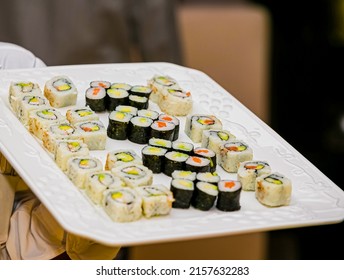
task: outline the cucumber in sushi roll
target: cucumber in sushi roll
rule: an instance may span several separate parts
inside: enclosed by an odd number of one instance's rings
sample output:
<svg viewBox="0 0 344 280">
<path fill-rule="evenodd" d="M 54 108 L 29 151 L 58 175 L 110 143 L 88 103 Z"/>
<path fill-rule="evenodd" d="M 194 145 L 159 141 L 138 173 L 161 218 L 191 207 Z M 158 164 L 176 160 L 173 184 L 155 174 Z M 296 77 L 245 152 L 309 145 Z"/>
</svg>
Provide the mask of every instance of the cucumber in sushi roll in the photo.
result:
<svg viewBox="0 0 344 280">
<path fill-rule="evenodd" d="M 142 157 L 143 165 L 149 168 L 154 173 L 161 173 L 162 171 L 163 166 L 164 162 L 164 155 L 165 155 L 167 151 L 166 149 L 152 146 L 145 146 L 142 150 Z"/>
<path fill-rule="evenodd" d="M 195 208 L 203 211 L 207 211 L 211 209 L 213 206 L 217 197 L 218 193 L 218 188 L 216 185 L 208 183 L 209 182 L 197 182 L 196 185 L 194 193 L 191 201 L 191 205 Z"/>
<path fill-rule="evenodd" d="M 152 91 L 151 87 L 143 86 L 135 85 L 137 86 L 133 86 L 130 90 L 130 94 L 133 95 L 135 95 L 147 98 L 148 100 Z"/>
<path fill-rule="evenodd" d="M 185 209 L 189 208 L 191 204 L 191 200 L 194 192 L 194 182 L 190 181 L 191 180 L 179 179 L 172 179 L 170 189 L 173 194 L 174 200 L 172 204 L 172 208 L 178 208 Z"/>
<path fill-rule="evenodd" d="M 95 120 L 99 120 L 99 116 L 92 110 L 88 107 L 80 107 L 82 108 L 69 109 L 66 113 L 67 120 L 72 124 L 78 123 L 81 122 Z"/>
<path fill-rule="evenodd" d="M 109 115 L 109 122 L 107 130 L 107 136 L 113 139 L 119 140 L 123 140 L 127 139 L 128 135 L 128 129 L 130 120 L 133 116 L 131 114 L 117 111 L 112 111 Z"/>
<path fill-rule="evenodd" d="M 19 81 L 17 82 L 12 82 L 10 83 L 9 92 L 9 103 L 14 112 L 17 114 L 17 110 L 16 105 L 17 100 L 21 98 L 22 96 L 26 95 L 43 96 L 43 95 L 42 91 L 37 83 L 35 83 L 28 81 Z"/>
<path fill-rule="evenodd" d="M 241 208 L 240 201 L 240 196 L 242 187 L 240 182 L 239 181 L 231 180 L 221 180 L 218 184 L 219 192 L 217 201 L 216 208 L 222 211 L 235 211 L 240 209 Z"/>
<path fill-rule="evenodd" d="M 68 165 L 68 161 L 71 157 L 82 156 L 88 156 L 89 154 L 89 150 L 86 144 L 82 143 L 84 142 L 80 140 L 62 140 L 57 142 L 57 144 L 55 152 L 55 161 L 56 163 L 63 172 L 67 171 Z"/>
<path fill-rule="evenodd" d="M 219 156 L 221 147 L 224 143 L 233 140 L 237 139 L 236 138 L 232 133 L 227 130 L 216 130 L 212 129 L 208 130 L 203 131 L 201 147 L 207 148 L 214 151 L 217 155 L 217 159 L 219 160 Z"/>
<path fill-rule="evenodd" d="M 153 172 L 142 164 L 131 163 L 127 163 L 114 168 L 111 171 L 113 174 L 121 179 L 130 187 L 144 186 L 151 185 L 153 181 Z"/>
<path fill-rule="evenodd" d="M 106 110 L 106 90 L 102 87 L 91 87 L 87 89 L 85 94 L 86 102 L 86 106 L 89 106 L 93 111 L 98 112 L 102 112 Z"/>
<path fill-rule="evenodd" d="M 245 161 L 241 163 L 238 169 L 238 180 L 241 182 L 243 190 L 248 191 L 255 191 L 255 184 L 256 178 L 262 175 L 271 173 L 271 168 L 267 162 L 263 161 Z"/>
<path fill-rule="evenodd" d="M 128 133 L 128 139 L 132 142 L 139 144 L 147 144 L 151 134 L 151 125 L 153 122 L 153 120 L 149 118 L 145 117 L 139 117 L 137 116 L 130 119 Z"/>
<path fill-rule="evenodd" d="M 106 145 L 107 135 L 106 129 L 101 121 L 86 121 L 84 122 L 76 123 L 75 126 L 77 131 L 81 136 L 81 137 L 87 145 L 90 150 L 104 150 Z"/>
<path fill-rule="evenodd" d="M 174 138 L 173 137 L 175 126 L 173 123 L 164 121 L 157 120 L 153 122 L 151 126 L 151 138 L 158 138 L 167 140 L 171 140 Z"/>
<path fill-rule="evenodd" d="M 181 89 L 167 88 L 162 91 L 159 96 L 158 104 L 160 108 L 164 113 L 177 116 L 185 116 L 189 114 L 192 110 L 193 104 L 192 96 L 190 92 L 189 91 L 185 91 Z"/>
<path fill-rule="evenodd" d="M 24 95 L 18 98 L 18 99 L 15 106 L 18 118 L 23 125 L 26 126 L 28 125 L 30 112 L 34 110 L 42 109 L 50 107 L 49 101 L 42 95 L 35 95 L 29 94 L 31 95 Z"/>
<path fill-rule="evenodd" d="M 189 155 L 191 155 L 193 151 L 194 147 L 195 146 L 191 143 L 179 141 L 175 141 L 173 142 L 172 143 L 172 150 L 188 154 Z"/>
<path fill-rule="evenodd" d="M 108 152 L 106 159 L 105 168 L 107 170 L 112 170 L 112 168 L 119 166 L 124 164 L 131 163 L 143 164 L 142 159 L 138 156 L 134 150 L 128 149 L 121 149 L 117 150 Z"/>
<path fill-rule="evenodd" d="M 129 101 L 129 94 L 127 90 L 121 89 L 111 88 L 106 91 L 108 102 L 107 100 L 107 105 L 106 107 L 108 111 L 111 111 L 115 110 L 117 106 L 123 105 L 127 105 Z"/>
<path fill-rule="evenodd" d="M 170 151 L 165 154 L 165 160 L 164 158 L 165 163 L 163 167 L 163 173 L 168 176 L 171 176 L 173 171 L 178 170 L 185 170 L 185 163 L 189 157 L 190 156 L 184 153 L 174 151 Z"/>
<path fill-rule="evenodd" d="M 176 80 L 169 76 L 159 75 L 155 75 L 148 81 L 148 85 L 152 90 L 152 91 L 150 95 L 150 100 L 154 102 L 154 103 L 158 103 L 159 97 L 162 92 L 165 88 L 180 88 Z"/>
</svg>

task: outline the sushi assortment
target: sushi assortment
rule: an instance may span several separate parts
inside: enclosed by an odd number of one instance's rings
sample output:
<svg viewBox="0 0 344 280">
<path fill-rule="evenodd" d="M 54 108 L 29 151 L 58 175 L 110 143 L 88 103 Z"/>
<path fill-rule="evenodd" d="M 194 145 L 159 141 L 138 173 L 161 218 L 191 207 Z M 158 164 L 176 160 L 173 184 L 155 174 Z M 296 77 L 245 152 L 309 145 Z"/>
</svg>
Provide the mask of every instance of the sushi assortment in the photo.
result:
<svg viewBox="0 0 344 280">
<path fill-rule="evenodd" d="M 168 76 L 155 75 L 146 85 L 132 85 L 121 82 L 112 83 L 108 81 L 100 80 L 91 81 L 85 92 L 85 106 L 67 108 L 65 114 L 60 113 L 59 108 L 75 105 L 78 93 L 77 88 L 68 76 L 56 76 L 47 81 L 43 93 L 37 83 L 29 81 L 11 82 L 9 90 L 9 103 L 12 110 L 21 122 L 42 144 L 54 159 L 57 165 L 78 189 L 84 192 L 95 205 L 102 207 L 111 219 L 116 222 L 132 222 L 144 217 L 148 218 L 169 214 L 172 208 L 187 209 L 191 207 L 203 211 L 214 209 L 227 212 L 241 210 L 240 198 L 242 191 L 254 192 L 257 200 L 264 206 L 273 207 L 288 205 L 291 199 L 292 185 L 290 180 L 284 175 L 272 170 L 268 162 L 254 159 L 253 150 L 246 142 L 236 137 L 231 131 L 224 129 L 221 120 L 214 115 L 200 114 L 191 114 L 193 106 L 191 94 L 183 90 L 176 80 Z M 141 145 L 139 154 L 132 149 L 121 148 L 107 152 L 104 166 L 102 161 L 91 152 L 97 150 L 106 150 L 107 142 L 112 140 L 129 141 L 134 144 Z M 168 186 L 154 183 L 154 174 L 163 174 L 171 179 Z M 184 133 L 191 141 L 179 140 L 181 117 L 185 117 Z M 103 125 L 98 113 L 108 113 L 108 126 Z M 156 103 L 161 111 L 153 110 L 148 106 L 150 101 Z M 227 173 L 231 179 L 218 176 L 217 169 Z"/>
</svg>

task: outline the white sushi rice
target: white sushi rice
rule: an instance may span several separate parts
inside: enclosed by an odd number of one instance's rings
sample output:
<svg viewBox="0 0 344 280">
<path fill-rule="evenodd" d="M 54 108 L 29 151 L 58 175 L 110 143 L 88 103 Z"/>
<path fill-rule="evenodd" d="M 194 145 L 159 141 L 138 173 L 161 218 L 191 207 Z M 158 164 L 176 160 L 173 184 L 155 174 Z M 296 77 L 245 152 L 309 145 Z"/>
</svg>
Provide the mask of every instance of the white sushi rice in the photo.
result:
<svg viewBox="0 0 344 280">
<path fill-rule="evenodd" d="M 243 190 L 248 191 L 255 191 L 255 184 L 256 178 L 262 175 L 271 173 L 271 168 L 267 162 L 263 161 L 245 161 L 241 163 L 240 164 L 238 170 L 237 177 L 238 175 L 238 180 L 241 182 Z"/>
<path fill-rule="evenodd" d="M 67 110 L 66 115 L 67 120 L 72 124 L 78 123 L 81 122 L 95 120 L 99 120 L 99 116 L 92 110 L 88 107 L 81 107 L 79 108 L 71 109 Z"/>
<path fill-rule="evenodd" d="M 77 131 L 80 135 L 85 143 L 91 151 L 92 150 L 104 150 L 106 145 L 107 135 L 106 129 L 101 121 L 97 121 L 95 120 L 93 121 L 88 121 L 77 123 L 75 125 Z"/>
<path fill-rule="evenodd" d="M 128 149 L 118 149 L 120 150 L 111 151 L 107 153 L 105 167 L 106 170 L 111 170 L 116 167 L 123 165 L 123 164 L 132 163 L 142 164 L 142 160 L 140 156 L 138 156 L 134 150 Z"/>
<path fill-rule="evenodd" d="M 12 82 L 10 83 L 9 92 L 9 103 L 12 109 L 15 113 L 17 116 L 17 105 L 16 103 L 18 99 L 19 99 L 24 95 L 26 95 L 31 94 L 29 95 L 43 96 L 43 93 L 38 84 L 28 81 L 20 81 L 16 82 Z"/>
<path fill-rule="evenodd" d="M 202 135 L 201 146 L 209 149 L 213 151 L 217 154 L 217 159 L 219 159 L 221 145 L 228 141 L 234 140 L 237 138 L 230 131 L 226 130 L 217 130 L 212 129 L 208 130 L 203 130 Z"/>
<path fill-rule="evenodd" d="M 126 184 L 126 185 L 130 187 L 145 186 L 151 185 L 153 181 L 153 172 L 142 164 L 132 163 L 127 163 L 122 165 L 121 165 L 112 169 L 111 172 L 116 176 L 123 180 Z"/>
<path fill-rule="evenodd" d="M 50 107 L 49 101 L 42 95 L 25 94 L 18 98 L 15 106 L 16 108 L 17 116 L 21 123 L 26 127 L 27 127 L 29 120 L 29 115 L 31 111 L 41 109 L 45 109 Z"/>
</svg>

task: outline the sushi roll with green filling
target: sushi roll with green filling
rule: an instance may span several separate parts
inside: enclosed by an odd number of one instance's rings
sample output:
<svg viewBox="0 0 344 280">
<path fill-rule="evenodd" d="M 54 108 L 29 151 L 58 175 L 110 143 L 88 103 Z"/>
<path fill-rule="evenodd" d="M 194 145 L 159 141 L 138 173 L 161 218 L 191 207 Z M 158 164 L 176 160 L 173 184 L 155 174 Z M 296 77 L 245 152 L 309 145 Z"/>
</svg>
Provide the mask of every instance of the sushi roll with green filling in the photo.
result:
<svg viewBox="0 0 344 280">
<path fill-rule="evenodd" d="M 9 103 L 13 111 L 17 114 L 17 110 L 16 105 L 17 100 L 21 98 L 22 96 L 26 95 L 43 96 L 43 95 L 42 91 L 37 83 L 34 83 L 30 81 L 19 81 L 17 82 L 12 82 L 10 83 L 9 92 Z"/>
<path fill-rule="evenodd" d="M 161 173 L 162 171 L 163 166 L 164 162 L 164 155 L 165 155 L 167 151 L 166 149 L 152 146 L 145 146 L 142 150 L 142 157 L 143 165 L 150 169 L 154 173 Z"/>
<path fill-rule="evenodd" d="M 44 95 L 49 101 L 52 107 L 58 108 L 75 105 L 76 104 L 77 96 L 78 92 L 76 87 L 70 78 L 66 76 L 55 76 L 46 82 L 44 89 Z"/>
<path fill-rule="evenodd" d="M 214 173 L 210 172 L 199 172 L 201 173 L 197 173 L 196 178 L 197 182 L 200 181 L 205 182 L 216 185 L 217 186 L 221 179 L 219 175 L 215 172 Z"/>
<path fill-rule="evenodd" d="M 153 122 L 151 126 L 151 131 L 150 138 L 158 138 L 168 140 L 172 141 L 173 137 L 175 126 L 173 123 L 164 121 L 157 120 Z"/>
<path fill-rule="evenodd" d="M 151 118 L 153 120 L 157 120 L 159 116 L 159 113 L 157 111 L 145 109 L 140 109 L 142 110 L 138 110 L 137 115 L 140 116 Z"/>
<path fill-rule="evenodd" d="M 262 175 L 271 173 L 271 168 L 267 162 L 263 161 L 245 161 L 241 163 L 238 169 L 238 179 L 241 183 L 244 191 L 255 191 L 255 186 L 256 178 Z"/>
<path fill-rule="evenodd" d="M 194 149 L 193 152 L 195 156 L 203 157 L 209 159 L 210 163 L 210 172 L 215 172 L 216 170 L 217 163 L 216 154 L 215 152 L 209 149 L 200 147 L 198 147 Z"/>
<path fill-rule="evenodd" d="M 16 108 L 17 116 L 20 122 L 25 126 L 27 126 L 29 121 L 29 116 L 31 111 L 40 109 L 49 108 L 50 106 L 49 102 L 43 95 L 39 96 L 40 95 L 35 95 L 29 94 L 31 95 L 24 95 L 20 97 L 17 99 Z"/>
<path fill-rule="evenodd" d="M 210 172 L 210 161 L 206 158 L 194 156 L 189 156 L 185 163 L 185 170 L 195 172 L 197 173 L 202 172 Z"/>
<path fill-rule="evenodd" d="M 106 111 L 106 102 L 107 104 L 106 95 L 106 90 L 102 87 L 91 87 L 87 89 L 85 95 L 86 101 L 86 105 L 94 111 L 97 112 L 101 112 Z"/>
<path fill-rule="evenodd" d="M 106 145 L 107 133 L 105 128 L 102 122 L 100 121 L 85 121 L 87 122 L 82 122 L 75 124 L 76 129 L 77 131 L 81 136 L 84 141 L 87 145 L 90 150 L 104 150 Z"/>
<path fill-rule="evenodd" d="M 128 136 L 128 131 L 129 123 L 132 117 L 133 117 L 131 114 L 117 111 L 112 111 L 109 115 L 109 122 L 107 130 L 107 136 L 112 139 L 121 140 L 126 140 Z"/>
<path fill-rule="evenodd" d="M 172 208 L 178 208 L 185 209 L 189 208 L 191 204 L 191 200 L 194 192 L 194 182 L 189 180 L 181 179 L 172 179 L 170 189 L 173 194 L 174 200 L 172 204 Z"/>
<path fill-rule="evenodd" d="M 152 184 L 153 180 L 153 172 L 142 164 L 131 163 L 127 163 L 113 168 L 111 171 L 114 175 L 120 178 L 126 185 L 130 187 L 147 186 Z"/>
<path fill-rule="evenodd" d="M 175 126 L 174 132 L 173 136 L 172 141 L 176 141 L 179 137 L 179 134 L 180 122 L 178 118 L 174 116 L 166 114 L 162 113 L 164 114 L 160 114 L 158 118 L 159 118 L 159 120 L 167 121 L 168 122 L 172 122 Z"/>
<path fill-rule="evenodd" d="M 101 205 L 103 201 L 103 195 L 106 190 L 120 188 L 125 187 L 125 185 L 120 179 L 116 177 L 109 171 L 97 171 L 87 174 L 85 184 L 85 191 L 87 195 L 92 201 L 93 202 L 98 205 Z"/>
<path fill-rule="evenodd" d="M 120 105 L 116 107 L 115 110 L 121 112 L 128 113 L 134 116 L 137 116 L 138 109 L 135 107 L 127 105 Z"/>
<path fill-rule="evenodd" d="M 165 162 L 163 168 L 163 173 L 168 176 L 171 176 L 174 170 L 185 170 L 185 163 L 189 157 L 190 156 L 184 153 L 174 151 L 170 151 L 165 154 L 165 158 L 164 160 Z"/>
<path fill-rule="evenodd" d="M 169 76 L 161 75 L 155 75 L 148 81 L 148 85 L 152 90 L 152 91 L 150 95 L 150 100 L 154 102 L 154 103 L 158 103 L 159 97 L 164 88 L 175 88 L 179 89 L 180 87 L 177 82 L 176 80 Z"/>
<path fill-rule="evenodd" d="M 239 181 L 231 180 L 221 180 L 218 184 L 219 192 L 217 202 L 216 204 L 216 208 L 222 211 L 236 211 L 240 209 L 241 208 L 240 201 L 240 196 L 242 187 L 240 182 Z"/>
<path fill-rule="evenodd" d="M 139 110 L 146 109 L 148 108 L 148 100 L 150 100 L 146 97 L 132 94 L 130 95 L 129 96 L 129 105 L 135 107 Z"/>
<path fill-rule="evenodd" d="M 72 124 L 73 124 L 86 121 L 99 120 L 99 116 L 91 109 L 88 107 L 82 107 L 78 108 L 72 109 L 67 110 L 66 115 L 67 120 Z"/>
<path fill-rule="evenodd" d="M 172 146 L 172 142 L 169 140 L 167 140 L 159 138 L 153 138 L 155 137 L 151 138 L 150 137 L 148 144 L 151 146 L 159 147 L 167 149 L 169 151 L 171 150 Z"/>
<path fill-rule="evenodd" d="M 204 211 L 206 211 L 210 210 L 213 206 L 217 197 L 218 193 L 218 188 L 216 185 L 208 183 L 209 182 L 197 182 L 196 185 L 194 193 L 192 197 L 191 204 L 194 208 Z"/>
<path fill-rule="evenodd" d="M 149 139 L 150 139 L 151 133 L 151 125 L 153 122 L 153 120 L 149 118 L 143 117 L 138 117 L 138 116 L 130 119 L 128 130 L 128 138 L 131 142 L 139 144 L 147 144 Z"/>
<path fill-rule="evenodd" d="M 267 206 L 274 207 L 289 205 L 291 198 L 292 189 L 292 185 L 290 179 L 281 174 L 275 171 L 274 173 L 262 175 L 256 179 L 256 183 L 255 192 L 256 197 L 259 202 Z"/>
<path fill-rule="evenodd" d="M 82 156 L 88 156 L 89 154 L 89 150 L 86 144 L 82 143 L 84 142 L 80 140 L 62 140 L 57 142 L 55 153 L 55 161 L 59 168 L 63 171 L 67 171 L 68 165 L 68 161 L 71 157 Z"/>
<path fill-rule="evenodd" d="M 115 167 L 125 164 L 132 163 L 143 164 L 142 159 L 138 156 L 134 150 L 128 149 L 121 149 L 113 151 L 107 153 L 105 167 L 106 170 L 111 170 Z"/>
<path fill-rule="evenodd" d="M 132 86 L 126 83 L 120 83 L 116 82 L 118 83 L 113 83 L 111 84 L 111 88 L 119 89 L 123 89 L 129 92 L 132 87 Z"/>
<path fill-rule="evenodd" d="M 141 218 L 142 214 L 142 199 L 135 190 L 128 188 L 122 188 L 118 189 L 105 191 L 104 195 L 103 208 L 110 218 L 115 222 L 132 222 L 137 220 Z"/>
<path fill-rule="evenodd" d="M 237 139 L 236 138 L 236 137 L 227 130 L 215 130 L 211 129 L 209 130 L 205 130 L 203 131 L 201 147 L 207 148 L 214 151 L 217 155 L 217 159 L 219 159 L 220 150 L 221 146 L 222 145 L 226 142 Z"/>
<path fill-rule="evenodd" d="M 195 146 L 191 143 L 180 141 L 175 141 L 173 142 L 172 143 L 172 150 L 188 154 L 189 155 L 191 155 L 193 151 L 194 147 Z"/>
<path fill-rule="evenodd" d="M 137 86 L 133 86 L 130 90 L 130 94 L 133 95 L 144 97 L 148 99 L 149 99 L 150 95 L 152 91 L 151 87 L 143 86 L 135 85 Z"/>
<path fill-rule="evenodd" d="M 148 218 L 155 216 L 166 215 L 170 213 L 172 206 L 173 200 L 174 202 L 173 194 L 168 188 L 163 185 L 154 185 L 150 186 L 146 186 L 140 187 L 135 188 L 135 189 L 142 199 L 142 207 L 144 216 Z"/>
<path fill-rule="evenodd" d="M 189 91 L 185 91 L 181 89 L 166 88 L 160 93 L 158 101 L 158 104 L 160 108 L 164 113 L 176 116 L 185 116 L 189 114 L 192 110 L 193 106 L 193 102 L 191 93 Z"/>
<path fill-rule="evenodd" d="M 221 130 L 222 128 L 222 124 L 220 120 L 216 117 L 213 115 L 207 115 L 197 114 L 195 115 L 188 115 L 186 119 L 185 128 L 185 132 L 188 137 L 194 142 L 196 143 L 200 143 L 202 141 L 203 131 L 208 130 L 212 130 L 216 129 Z"/>
<path fill-rule="evenodd" d="M 111 87 L 111 83 L 108 81 L 98 80 L 94 80 L 96 81 L 91 81 L 90 83 L 90 87 L 101 87 L 105 89 L 107 89 Z"/>
<path fill-rule="evenodd" d="M 183 179 L 193 181 L 197 180 L 196 179 L 196 172 L 181 170 L 176 170 L 171 173 L 172 179 Z"/>
<path fill-rule="evenodd" d="M 219 163 L 222 168 L 226 171 L 230 173 L 236 173 L 238 170 L 239 164 L 244 161 L 247 161 L 252 160 L 253 156 L 253 152 L 251 148 L 244 142 L 239 140 L 233 140 L 235 141 L 230 141 L 223 144 L 220 150 L 220 158 Z"/>
<path fill-rule="evenodd" d="M 107 89 L 106 93 L 107 97 L 107 104 L 106 108 L 108 111 L 112 111 L 116 109 L 117 106 L 124 105 L 128 105 L 129 103 L 129 92 L 123 89 L 109 88 L 111 89 Z"/>
</svg>

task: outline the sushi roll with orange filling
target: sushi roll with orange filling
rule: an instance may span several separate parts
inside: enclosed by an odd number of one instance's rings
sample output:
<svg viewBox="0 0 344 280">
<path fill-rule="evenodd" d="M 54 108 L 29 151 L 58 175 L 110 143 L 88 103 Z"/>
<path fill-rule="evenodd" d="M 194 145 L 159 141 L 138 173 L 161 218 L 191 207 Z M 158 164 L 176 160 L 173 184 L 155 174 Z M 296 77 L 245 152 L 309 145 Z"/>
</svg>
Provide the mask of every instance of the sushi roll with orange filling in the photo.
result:
<svg viewBox="0 0 344 280">
<path fill-rule="evenodd" d="M 241 182 L 243 190 L 248 191 L 255 191 L 255 184 L 256 178 L 262 175 L 271 173 L 271 168 L 267 162 L 263 161 L 245 161 L 241 163 L 240 164 L 238 171 L 238 180 Z"/>
<path fill-rule="evenodd" d="M 42 91 L 37 83 L 34 83 L 30 81 L 19 81 L 17 82 L 12 82 L 10 83 L 9 92 L 9 103 L 14 112 L 17 114 L 17 107 L 16 103 L 22 96 L 26 95 L 43 96 L 43 95 Z"/>
<path fill-rule="evenodd" d="M 185 132 L 188 137 L 194 142 L 199 144 L 202 140 L 203 131 L 212 129 L 216 129 L 221 130 L 222 128 L 222 124 L 220 120 L 216 117 L 213 115 L 203 115 L 198 114 L 194 115 L 191 115 L 187 116 L 185 126 Z"/>
<path fill-rule="evenodd" d="M 94 120 L 95 121 L 88 121 L 82 122 L 75 124 L 76 130 L 90 150 L 104 150 L 106 145 L 107 133 L 105 128 L 102 122 Z"/>
<path fill-rule="evenodd" d="M 163 90 L 167 88 L 172 88 L 179 89 L 180 87 L 177 82 L 176 80 L 169 76 L 161 75 L 155 75 L 148 81 L 148 85 L 152 90 L 152 91 L 150 95 L 150 100 L 154 102 L 154 103 L 158 103 L 159 97 Z"/>
<path fill-rule="evenodd" d="M 198 147 L 194 149 L 193 152 L 195 156 L 203 157 L 209 159 L 210 163 L 210 172 L 215 172 L 217 164 L 216 153 L 213 151 L 209 149 L 201 147 Z"/>
<path fill-rule="evenodd" d="M 86 121 L 95 120 L 99 120 L 99 116 L 92 110 L 88 107 L 79 107 L 81 108 L 76 108 L 67 110 L 66 115 L 67 120 L 72 124 L 73 124 Z"/>
<path fill-rule="evenodd" d="M 98 112 L 102 112 L 106 110 L 106 102 L 107 104 L 106 97 L 106 90 L 102 87 L 91 87 L 87 89 L 85 94 L 86 102 L 86 106 L 89 106 L 93 111 Z"/>
<path fill-rule="evenodd" d="M 218 184 L 219 191 L 218 196 L 218 198 L 216 204 L 216 208 L 222 211 L 235 211 L 240 209 L 241 208 L 240 201 L 240 196 L 242 187 L 240 182 L 239 181 L 231 180 L 221 180 Z"/>
<path fill-rule="evenodd" d="M 175 126 L 175 128 L 172 141 L 176 141 L 179 137 L 179 134 L 180 122 L 178 118 L 174 116 L 167 114 L 160 114 L 159 116 L 159 120 L 167 121 L 168 122 L 172 122 Z"/>
<path fill-rule="evenodd" d="M 151 133 L 150 138 L 157 138 L 161 139 L 170 140 L 170 142 L 173 138 L 175 127 L 175 126 L 173 123 L 165 121 L 157 120 L 153 122 L 151 126 Z"/>
<path fill-rule="evenodd" d="M 193 105 L 193 101 L 191 93 L 189 91 L 185 91 L 181 89 L 179 89 L 167 88 L 162 91 L 159 96 L 158 104 L 160 108 L 164 113 L 176 116 L 185 116 L 192 112 Z"/>
</svg>

